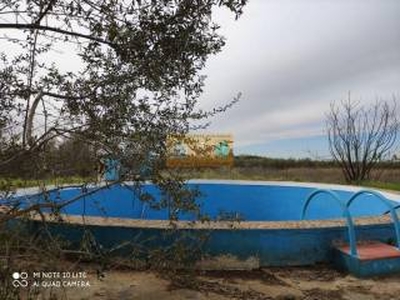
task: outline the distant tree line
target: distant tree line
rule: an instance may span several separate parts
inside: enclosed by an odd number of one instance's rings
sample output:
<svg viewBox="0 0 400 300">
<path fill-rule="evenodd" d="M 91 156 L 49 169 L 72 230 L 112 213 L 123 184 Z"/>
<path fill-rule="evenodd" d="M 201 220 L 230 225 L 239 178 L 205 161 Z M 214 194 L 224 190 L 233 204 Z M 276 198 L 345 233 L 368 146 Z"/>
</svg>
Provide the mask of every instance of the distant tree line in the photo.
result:
<svg viewBox="0 0 400 300">
<path fill-rule="evenodd" d="M 63 140 L 58 143 L 50 143 L 43 152 L 27 155 L 3 168 L 0 169 L 0 178 L 42 179 L 48 179 L 56 177 L 74 177 L 93 178 L 98 175 L 101 161 L 96 148 L 92 145 L 86 143 L 77 137 Z M 296 159 L 294 158 L 275 158 L 253 155 L 238 155 L 233 158 L 233 168 L 251 169 L 254 168 L 283 170 L 293 168 L 341 168 L 340 164 L 333 160 L 316 160 L 309 158 Z M 400 161 L 392 161 L 389 160 L 378 162 L 376 168 L 385 169 L 400 169 Z M 164 164 L 163 168 L 168 168 Z"/>
<path fill-rule="evenodd" d="M 0 170 L 0 178 L 42 179 L 47 179 L 57 177 L 69 177 L 73 176 L 84 177 L 92 177 L 96 176 L 99 162 L 95 147 L 87 143 L 78 137 L 71 137 L 73 138 L 63 139 L 58 141 L 54 140 L 46 145 L 47 146 L 39 151 L 31 152 L 27 153 L 19 158 L 3 166 Z"/>
<path fill-rule="evenodd" d="M 339 168 L 340 164 L 334 160 L 316 160 L 309 158 L 298 159 L 292 158 L 272 158 L 260 156 L 252 155 L 241 155 L 235 156 L 234 163 L 234 167 L 245 168 L 262 168 L 277 169 L 300 168 Z M 400 169 L 400 161 L 393 161 L 387 160 L 385 161 L 381 161 L 377 163 L 377 168 L 392 169 Z"/>
</svg>

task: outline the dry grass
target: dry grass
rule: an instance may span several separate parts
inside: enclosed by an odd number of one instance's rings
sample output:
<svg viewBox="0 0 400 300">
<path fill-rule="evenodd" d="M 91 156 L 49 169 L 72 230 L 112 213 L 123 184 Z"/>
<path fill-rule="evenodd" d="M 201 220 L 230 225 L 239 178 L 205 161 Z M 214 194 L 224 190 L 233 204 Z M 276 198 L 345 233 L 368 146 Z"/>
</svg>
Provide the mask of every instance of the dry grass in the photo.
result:
<svg viewBox="0 0 400 300">
<path fill-rule="evenodd" d="M 187 177 L 192 178 L 217 179 L 259 180 L 277 181 L 279 180 L 288 181 L 311 182 L 346 184 L 340 168 L 334 167 L 301 167 L 279 168 L 253 167 L 234 167 L 232 168 L 223 168 L 205 169 L 193 171 L 186 171 Z M 363 182 L 360 185 L 371 186 L 385 189 L 400 190 L 400 169 L 390 169 L 376 170 L 372 173 L 371 180 Z"/>
</svg>

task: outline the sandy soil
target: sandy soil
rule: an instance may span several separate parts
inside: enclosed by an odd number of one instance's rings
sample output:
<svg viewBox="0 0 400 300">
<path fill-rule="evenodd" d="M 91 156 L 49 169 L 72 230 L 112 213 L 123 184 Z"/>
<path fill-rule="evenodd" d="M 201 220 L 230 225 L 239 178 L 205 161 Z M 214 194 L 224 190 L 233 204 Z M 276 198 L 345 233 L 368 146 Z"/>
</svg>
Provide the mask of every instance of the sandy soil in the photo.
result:
<svg viewBox="0 0 400 300">
<path fill-rule="evenodd" d="M 253 300 L 268 299 L 291 300 L 347 300 L 351 299 L 358 300 L 370 300 L 377 299 L 381 300 L 400 299 L 400 275 L 396 275 L 370 279 L 358 279 L 350 275 L 340 273 L 326 266 L 305 268 L 268 268 L 250 271 L 211 271 L 198 273 L 194 276 L 179 275 L 172 281 L 151 272 L 127 271 L 116 271 L 106 272 L 103 279 L 99 280 L 94 271 L 89 271 L 87 279 L 90 283 L 90 287 L 52 289 L 57 293 L 59 299 L 84 300 L 82 299 L 115 300 L 141 299 L 146 300 L 170 300 L 191 299 L 206 300 L 245 299 Z M 47 289 L 47 295 L 51 291 Z"/>
</svg>

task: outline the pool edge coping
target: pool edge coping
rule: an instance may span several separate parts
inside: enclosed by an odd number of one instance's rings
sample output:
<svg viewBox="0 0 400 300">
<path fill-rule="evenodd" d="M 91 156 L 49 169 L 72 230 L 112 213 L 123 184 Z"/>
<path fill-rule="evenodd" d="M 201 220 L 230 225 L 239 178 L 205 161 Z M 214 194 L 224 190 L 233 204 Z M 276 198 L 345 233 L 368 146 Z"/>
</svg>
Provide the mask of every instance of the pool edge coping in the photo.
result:
<svg viewBox="0 0 400 300">
<path fill-rule="evenodd" d="M 340 228 L 346 228 L 346 223 L 345 219 L 318 220 L 288 221 L 180 221 L 158 220 L 133 219 L 110 217 L 103 217 L 85 216 L 61 214 L 56 216 L 46 213 L 43 214 L 47 222 L 63 224 L 95 226 L 102 227 L 144 228 L 149 229 L 186 229 L 209 230 L 271 230 L 300 229 L 298 230 L 309 229 Z M 353 221 L 356 226 L 389 225 L 393 222 L 388 214 L 383 216 L 354 218 Z M 35 214 L 31 214 L 30 219 L 36 221 L 43 221 L 42 216 Z M 59 216 L 63 220 L 61 223 Z"/>
</svg>

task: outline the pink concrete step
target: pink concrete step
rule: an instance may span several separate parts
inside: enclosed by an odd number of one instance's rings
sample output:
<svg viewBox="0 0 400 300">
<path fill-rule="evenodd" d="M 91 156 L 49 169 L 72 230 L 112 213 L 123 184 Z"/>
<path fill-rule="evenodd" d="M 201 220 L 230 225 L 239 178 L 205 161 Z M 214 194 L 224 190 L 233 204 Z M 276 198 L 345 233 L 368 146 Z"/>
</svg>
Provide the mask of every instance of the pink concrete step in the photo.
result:
<svg viewBox="0 0 400 300">
<path fill-rule="evenodd" d="M 357 246 L 358 259 L 363 261 L 364 260 L 375 260 L 391 258 L 400 258 L 400 250 L 393 246 L 383 243 L 373 241 L 375 242 L 371 242 L 359 244 Z M 348 245 L 335 247 L 339 250 L 345 253 L 350 254 L 350 248 Z"/>
</svg>

